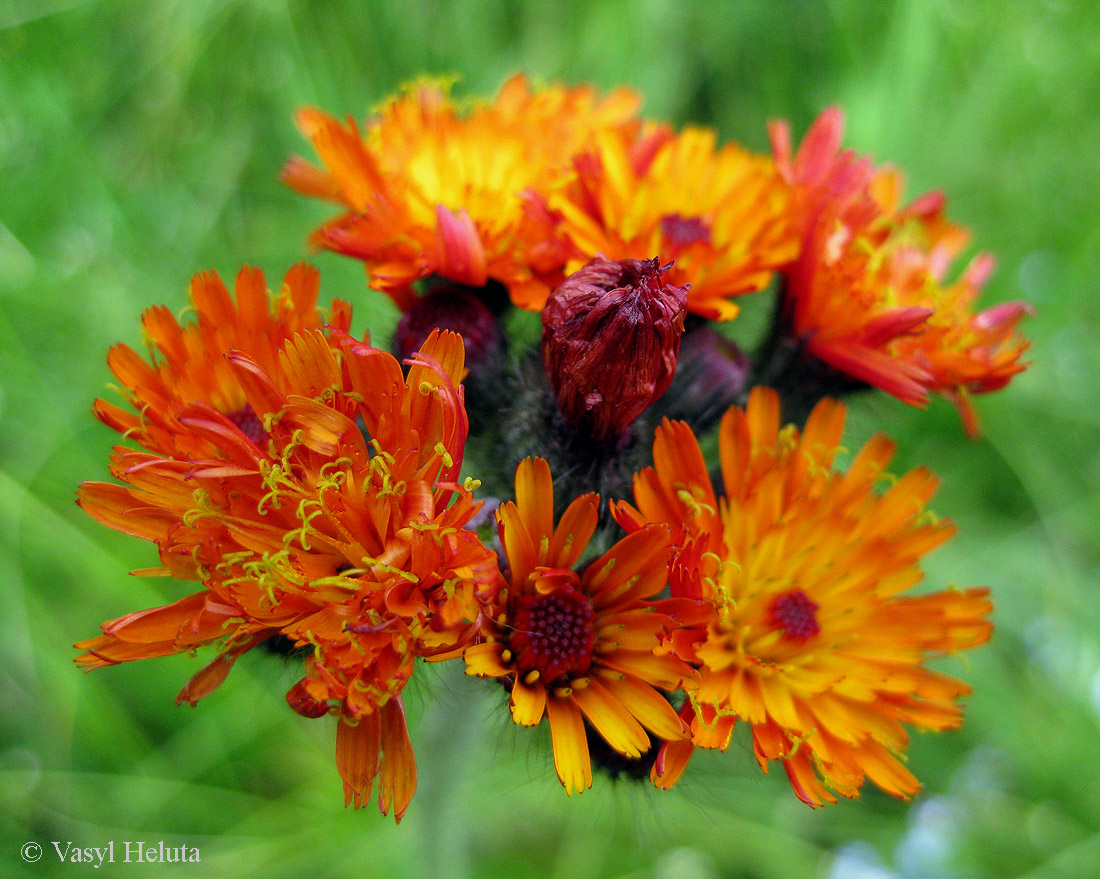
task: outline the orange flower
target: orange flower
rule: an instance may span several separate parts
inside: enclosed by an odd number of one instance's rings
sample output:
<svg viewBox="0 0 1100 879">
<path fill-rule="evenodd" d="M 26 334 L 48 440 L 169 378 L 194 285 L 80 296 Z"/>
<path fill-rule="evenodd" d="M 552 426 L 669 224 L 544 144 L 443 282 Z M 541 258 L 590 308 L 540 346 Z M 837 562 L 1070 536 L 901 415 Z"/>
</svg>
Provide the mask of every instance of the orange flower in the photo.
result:
<svg viewBox="0 0 1100 879">
<path fill-rule="evenodd" d="M 164 305 L 148 308 L 141 319 L 150 350 L 150 363 L 125 344 L 113 346 L 107 360 L 137 415 L 101 399 L 95 402 L 95 414 L 101 421 L 152 451 L 180 458 L 212 456 L 216 447 L 179 422 L 177 412 L 193 401 L 204 401 L 234 422 L 253 442 L 262 443 L 264 432 L 255 412 L 248 406 L 239 381 L 225 354 L 239 350 L 259 363 L 281 387 L 285 382 L 278 353 L 296 332 L 324 327 L 335 336 L 348 332 L 352 312 L 346 301 L 334 300 L 327 322 L 317 307 L 320 274 L 305 263 L 294 266 L 287 274 L 278 297 L 272 305 L 262 270 L 246 267 L 237 275 L 235 301 L 216 272 L 199 273 L 192 279 L 189 296 L 197 319 L 183 327 Z"/>
<path fill-rule="evenodd" d="M 653 654 L 663 632 L 675 626 L 673 615 L 685 603 L 674 600 L 650 601 L 667 583 L 668 529 L 663 525 L 647 526 L 618 542 L 579 573 L 574 570 L 597 526 L 599 497 L 590 493 L 573 500 L 555 528 L 553 520 L 553 485 L 546 461 L 528 458 L 521 462 L 516 473 L 516 501 L 503 504 L 496 514 L 509 567 L 507 587 L 500 592 L 497 606 L 486 617 L 482 642 L 466 649 L 467 674 L 505 679 L 511 690 L 511 714 L 517 724 L 533 727 L 549 716 L 556 772 L 568 795 L 591 787 L 592 774 L 585 728 L 585 720 L 619 753 L 637 760 L 651 744 L 643 726 L 663 739 L 681 739 L 686 731 L 667 699 L 654 688 L 673 691 L 691 677 L 691 668 L 673 657 Z"/>
<path fill-rule="evenodd" d="M 323 170 L 294 157 L 284 170 L 283 179 L 301 193 L 342 203 L 346 211 L 313 233 L 315 245 L 364 260 L 372 286 L 389 294 L 404 311 L 415 301 L 414 282 L 434 274 L 478 288 L 493 280 L 503 283 L 517 306 L 538 310 L 550 289 L 561 279 L 565 256 L 553 233 L 553 219 L 545 206 L 545 194 L 562 182 L 572 156 L 597 129 L 633 124 L 639 100 L 623 89 L 600 101 L 591 89 L 553 86 L 533 91 L 523 75 L 507 80 L 493 103 L 474 103 L 465 114 L 450 100 L 447 83 L 421 81 L 384 105 L 362 132 L 352 119 L 345 125 L 316 109 L 301 110 L 297 121 L 322 160 Z"/>
<path fill-rule="evenodd" d="M 459 382 L 464 370 L 462 342 L 454 333 L 433 334 L 414 358 L 407 379 L 392 355 L 346 338 L 337 352 L 317 329 L 295 335 L 279 353 L 279 382 L 254 358 L 235 351 L 228 359 L 237 384 L 264 429 L 266 441 L 258 445 L 240 426 L 208 404 L 194 403 L 177 412 L 178 422 L 217 451 L 209 460 L 185 461 L 117 448 L 111 472 L 126 484 L 84 484 L 80 504 L 103 524 L 157 543 L 163 567 L 146 572 L 200 580 L 204 589 L 167 606 L 131 614 L 103 625 L 104 634 L 76 645 L 86 651 L 76 662 L 88 669 L 220 643 L 218 656 L 184 687 L 178 699 L 194 704 L 222 682 L 239 655 L 275 634 L 311 651 L 303 679 L 286 694 L 291 707 L 305 716 L 338 715 L 337 762 L 348 802 L 363 806 L 380 774 L 379 806 L 401 818 L 415 789 L 415 768 L 400 699 L 417 655 L 437 659 L 457 655 L 474 637 L 480 613 L 479 591 L 497 576 L 495 557 L 466 526 L 476 511 L 470 484 L 457 484 L 468 427 Z"/>
<path fill-rule="evenodd" d="M 612 260 L 660 258 L 661 262 L 675 262 L 666 280 L 673 285 L 690 284 L 688 311 L 710 318 L 729 321 L 740 310 L 729 298 L 766 288 L 775 270 L 794 259 L 798 243 L 790 221 L 789 192 L 770 157 L 754 155 L 731 143 L 717 149 L 713 130 L 689 127 L 676 136 L 664 127 L 651 129 L 639 138 L 628 130 L 608 130 L 597 133 L 595 147 L 576 158 L 577 180 L 550 198 L 550 207 L 563 215 L 562 230 L 576 248 L 575 256 L 582 262 L 599 252 Z"/>
<path fill-rule="evenodd" d="M 876 168 L 850 151 L 839 151 L 843 121 L 839 110 L 830 107 L 812 126 L 796 156 L 791 156 L 789 130 L 783 122 L 772 125 L 773 148 L 780 171 L 794 189 L 794 215 L 802 234 L 802 251 L 789 271 L 783 300 L 787 333 L 804 343 L 806 352 L 853 378 L 882 389 L 913 405 L 925 405 L 930 392 L 941 393 L 958 406 L 970 434 L 978 431 L 968 395 L 998 389 L 1027 366 L 1019 361 L 1028 344 L 1015 330 L 1020 319 L 1032 309 L 1023 303 L 1008 303 L 975 314 L 973 305 L 993 267 L 991 256 L 980 253 L 952 283 L 946 280 L 950 265 L 968 244 L 969 233 L 943 217 L 944 199 L 938 192 L 924 195 L 905 208 L 899 207 L 902 181 L 896 172 Z"/>
<path fill-rule="evenodd" d="M 707 626 L 678 632 L 669 646 L 700 669 L 700 683 L 680 714 L 691 726 L 691 741 L 666 743 L 650 777 L 665 788 L 680 776 L 696 746 L 725 749 L 738 718 L 751 725 L 755 756 L 765 772 L 773 759 L 781 762 L 798 797 L 811 805 L 857 795 L 865 776 L 894 796 L 910 797 L 920 786 L 901 760 L 909 739 L 903 724 L 934 731 L 955 727 L 962 719 L 956 699 L 970 691 L 963 682 L 925 667 L 925 658 L 979 645 L 990 637 L 988 589 L 953 590 L 915 595 L 908 592 L 922 577 L 918 559 L 953 535 L 954 527 L 924 512 L 937 480 L 924 469 L 914 470 L 877 493 L 894 445 L 881 434 L 867 443 L 843 474 L 833 467 L 844 425 L 844 405 L 826 398 L 813 410 L 801 435 L 794 426 L 780 427 L 779 397 L 769 389 L 754 389 L 745 410 L 731 409 L 722 421 L 719 440 L 725 495 L 717 499 L 695 436 L 683 423 L 664 422 L 655 434 L 654 465 L 636 475 L 634 507 L 620 502 L 613 512 L 628 531 L 670 521 L 681 548 L 672 566 L 672 594 L 713 601 L 714 614 Z"/>
</svg>

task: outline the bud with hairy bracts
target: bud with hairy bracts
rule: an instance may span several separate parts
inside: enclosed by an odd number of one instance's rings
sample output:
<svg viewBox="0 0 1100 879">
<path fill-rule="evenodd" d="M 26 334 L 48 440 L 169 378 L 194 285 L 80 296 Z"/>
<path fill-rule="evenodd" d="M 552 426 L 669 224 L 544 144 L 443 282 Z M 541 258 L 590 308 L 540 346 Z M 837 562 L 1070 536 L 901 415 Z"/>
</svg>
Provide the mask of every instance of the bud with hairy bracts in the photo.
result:
<svg viewBox="0 0 1100 879">
<path fill-rule="evenodd" d="M 545 370 L 560 412 L 577 436 L 595 446 L 614 445 L 624 438 L 634 420 L 666 391 L 674 375 L 686 309 L 688 284 L 682 287 L 665 283 L 662 277 L 671 264 L 661 267 L 658 260 L 609 260 L 599 255 L 568 278 L 549 298 L 542 314 L 542 351 Z"/>
</svg>

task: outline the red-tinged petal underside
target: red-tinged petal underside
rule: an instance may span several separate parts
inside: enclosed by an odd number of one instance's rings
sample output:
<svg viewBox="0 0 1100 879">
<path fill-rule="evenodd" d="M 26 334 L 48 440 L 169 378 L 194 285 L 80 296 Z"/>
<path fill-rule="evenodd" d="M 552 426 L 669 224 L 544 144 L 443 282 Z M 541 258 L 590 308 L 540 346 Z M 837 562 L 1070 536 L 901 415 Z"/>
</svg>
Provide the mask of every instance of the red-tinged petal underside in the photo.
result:
<svg viewBox="0 0 1100 879">
<path fill-rule="evenodd" d="M 882 390 L 911 405 L 924 407 L 930 398 L 927 389 L 931 381 L 931 375 L 919 365 L 899 359 L 888 352 L 870 347 L 850 338 L 829 340 L 812 336 L 808 344 L 808 349 L 822 360 L 841 372 Z"/>
<path fill-rule="evenodd" d="M 436 261 L 438 274 L 458 283 L 474 287 L 484 286 L 488 280 L 485 251 L 475 224 L 466 210 L 452 211 L 440 203 L 436 208 Z"/>
<path fill-rule="evenodd" d="M 687 766 L 696 747 L 690 736 L 681 740 L 672 739 L 665 742 L 660 748 L 650 774 L 650 779 L 655 786 L 664 790 L 670 789 L 679 780 Z M 689 702 L 685 703 L 678 714 L 678 718 L 686 727 L 693 724 L 696 719 L 694 710 Z"/>
<path fill-rule="evenodd" d="M 418 436 L 421 448 L 420 464 L 433 468 L 442 464 L 437 480 L 450 482 L 456 480 L 461 469 L 462 457 L 469 426 L 459 383 L 464 376 L 464 348 L 461 336 L 455 333 L 433 331 L 413 358 L 407 381 L 410 400 L 410 424 Z M 435 477 L 434 468 L 430 476 Z"/>
<path fill-rule="evenodd" d="M 419 387 L 420 382 L 434 378 L 432 372 L 447 380 L 453 388 L 457 388 L 466 375 L 464 346 L 460 335 L 452 332 L 434 332 L 429 334 L 419 352 L 421 359 L 414 363 L 408 379 L 408 387 Z"/>
<path fill-rule="evenodd" d="M 227 649 L 206 666 L 189 681 L 177 696 L 177 704 L 189 703 L 193 707 L 203 698 L 213 692 L 224 682 L 239 656 L 269 636 L 265 635 L 255 637 L 247 636 Z"/>
<path fill-rule="evenodd" d="M 194 403 L 179 407 L 176 414 L 179 424 L 220 452 L 218 460 L 224 460 L 235 466 L 248 472 L 256 472 L 260 460 L 266 459 L 266 455 L 253 440 L 243 433 L 238 426 L 210 406 L 200 403 Z"/>
<path fill-rule="evenodd" d="M 655 786 L 663 790 L 668 790 L 679 780 L 687 766 L 694 751 L 695 746 L 691 739 L 680 741 L 666 741 L 662 746 L 650 774 L 650 779 Z"/>
</svg>

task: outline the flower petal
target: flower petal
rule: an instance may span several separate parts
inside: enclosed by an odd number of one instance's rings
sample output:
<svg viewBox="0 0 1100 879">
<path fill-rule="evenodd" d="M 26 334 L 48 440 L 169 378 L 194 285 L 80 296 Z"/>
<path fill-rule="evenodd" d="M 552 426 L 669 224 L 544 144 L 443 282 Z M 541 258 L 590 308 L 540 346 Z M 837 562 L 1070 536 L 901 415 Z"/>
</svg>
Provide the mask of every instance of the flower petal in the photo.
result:
<svg viewBox="0 0 1100 879">
<path fill-rule="evenodd" d="M 661 738 L 668 740 L 684 738 L 687 734 L 687 729 L 668 700 L 653 688 L 632 677 L 631 676 L 601 677 L 603 685 L 611 696 L 618 700 L 628 712 L 652 732 Z"/>
<path fill-rule="evenodd" d="M 378 772 L 381 747 L 381 724 L 377 711 L 360 717 L 356 723 L 349 722 L 347 718 L 341 717 L 337 728 L 336 745 L 336 762 L 338 771 L 344 783 L 345 797 L 345 806 L 352 805 L 356 808 L 362 807 L 370 796 L 374 779 Z"/>
<path fill-rule="evenodd" d="M 564 512 L 553 534 L 546 565 L 552 567 L 571 569 L 587 547 L 598 522 L 598 496 L 592 492 L 575 499 Z"/>
<path fill-rule="evenodd" d="M 678 781 L 690 760 L 695 747 L 691 740 L 669 741 L 662 745 L 650 774 L 650 778 L 653 784 L 663 790 L 669 789 Z"/>
<path fill-rule="evenodd" d="M 395 820 L 399 823 L 408 807 L 417 785 L 417 771 L 411 743 L 408 734 L 403 705 L 399 698 L 386 703 L 381 709 L 381 733 L 383 753 L 379 786 L 379 806 L 383 815 L 387 815 L 392 803 Z"/>
<path fill-rule="evenodd" d="M 554 755 L 555 770 L 568 795 L 574 792 L 580 793 L 592 786 L 592 772 L 586 735 L 581 712 L 571 698 L 550 698 L 547 705 Z"/>
<path fill-rule="evenodd" d="M 510 703 L 511 713 L 515 723 L 525 726 L 535 726 L 540 722 L 547 704 L 547 693 L 544 685 L 538 681 L 530 685 L 524 684 L 522 680 L 517 680 L 513 686 Z"/>
<path fill-rule="evenodd" d="M 509 667 L 505 666 L 501 660 L 503 645 L 498 642 L 488 642 L 472 645 L 467 648 L 463 654 L 466 665 L 466 674 L 494 678 L 504 676 L 512 671 Z"/>
<path fill-rule="evenodd" d="M 572 697 L 585 716 L 612 748 L 625 756 L 638 759 L 649 746 L 650 741 L 644 730 L 626 707 L 593 677 L 587 687 L 573 690 Z"/>
<path fill-rule="evenodd" d="M 548 565 L 547 552 L 540 547 L 544 539 L 548 541 L 554 530 L 553 516 L 554 496 L 552 480 L 548 463 L 543 458 L 525 458 L 517 467 L 515 480 L 516 496 L 515 505 L 519 515 L 527 529 L 538 555 L 537 565 Z"/>
</svg>

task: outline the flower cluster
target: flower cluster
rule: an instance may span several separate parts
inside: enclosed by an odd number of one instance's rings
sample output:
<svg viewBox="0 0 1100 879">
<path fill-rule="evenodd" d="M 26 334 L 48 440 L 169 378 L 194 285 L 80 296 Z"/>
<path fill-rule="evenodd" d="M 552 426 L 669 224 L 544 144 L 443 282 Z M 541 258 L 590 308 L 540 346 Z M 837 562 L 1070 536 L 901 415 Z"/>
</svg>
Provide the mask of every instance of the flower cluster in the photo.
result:
<svg viewBox="0 0 1100 879">
<path fill-rule="evenodd" d="M 352 333 L 352 305 L 340 299 L 321 309 L 317 271 L 300 263 L 273 297 L 260 270 L 242 269 L 232 293 L 213 271 L 196 276 L 189 291 L 194 318 L 184 326 L 161 306 L 144 313 L 148 357 L 120 344 L 107 357 L 126 404 L 96 401 L 95 415 L 124 438 L 111 457 L 112 482 L 85 483 L 78 502 L 102 524 L 154 543 L 160 565 L 137 572 L 198 583 L 191 595 L 104 623 L 101 635 L 77 643 L 84 670 L 209 647 L 213 655 L 177 696 L 193 705 L 214 691 L 244 654 L 258 647 L 302 660 L 286 702 L 304 718 L 336 718 L 336 764 L 349 805 L 376 801 L 400 821 L 416 789 L 416 766 L 401 697 L 421 661 L 456 661 L 496 690 L 518 726 L 549 725 L 556 774 L 569 795 L 592 786 L 594 766 L 672 787 L 698 747 L 726 750 L 740 721 L 762 769 L 781 763 L 798 798 L 813 806 L 857 795 L 866 778 L 896 797 L 911 798 L 920 784 L 903 763 L 910 728 L 942 731 L 960 724 L 966 684 L 927 665 L 929 659 L 979 645 L 990 637 L 988 589 L 916 590 L 922 557 L 955 532 L 927 509 L 937 480 L 923 467 L 894 479 L 886 471 L 895 445 L 879 434 L 841 466 L 846 394 L 874 387 L 921 406 L 936 392 L 957 404 L 968 432 L 978 431 L 971 395 L 1001 388 L 1024 367 L 1019 302 L 972 311 L 992 260 L 980 254 L 954 279 L 948 270 L 968 241 L 935 193 L 900 207 L 900 177 L 840 148 L 842 116 L 828 108 L 794 152 L 784 123 L 772 126 L 773 155 L 756 155 L 699 127 L 680 130 L 639 117 L 637 95 L 532 84 L 518 75 L 491 101 L 457 103 L 444 82 L 420 81 L 380 107 L 363 126 L 304 109 L 298 120 L 322 164 L 292 158 L 283 176 L 297 191 L 339 203 L 342 212 L 311 235 L 314 245 L 363 260 L 371 289 L 388 294 L 403 312 L 389 352 Z M 775 320 L 751 357 L 736 342 L 735 297 L 776 289 Z"/>
</svg>

